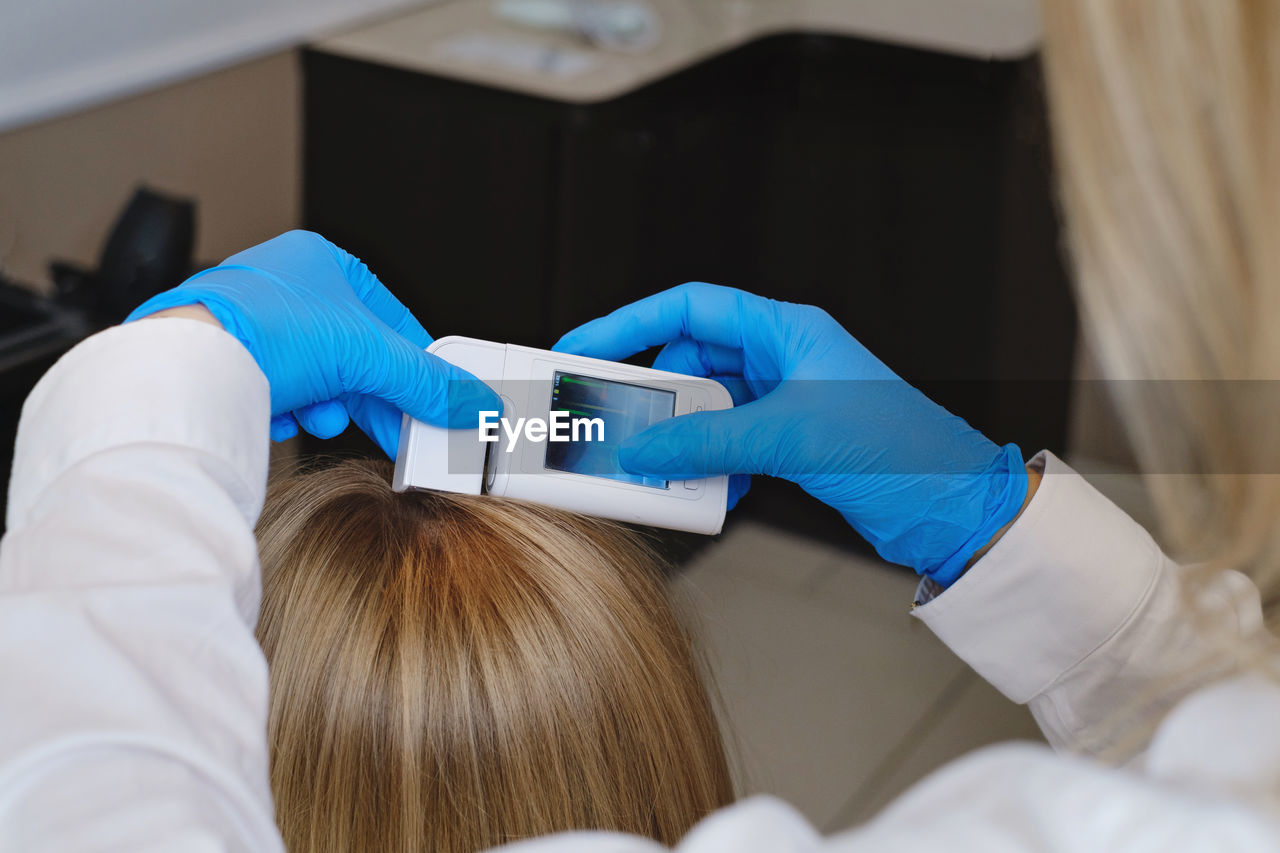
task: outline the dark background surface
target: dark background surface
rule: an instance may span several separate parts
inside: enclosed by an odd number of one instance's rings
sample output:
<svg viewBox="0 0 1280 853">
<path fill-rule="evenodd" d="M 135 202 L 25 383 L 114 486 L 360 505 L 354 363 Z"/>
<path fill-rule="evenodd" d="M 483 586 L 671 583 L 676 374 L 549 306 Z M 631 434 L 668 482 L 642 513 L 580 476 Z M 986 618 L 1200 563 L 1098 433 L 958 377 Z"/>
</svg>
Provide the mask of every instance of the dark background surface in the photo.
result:
<svg viewBox="0 0 1280 853">
<path fill-rule="evenodd" d="M 1016 441 L 1028 455 L 1043 447 L 1063 452 L 1077 319 L 1059 256 L 1044 105 L 1036 60 L 985 62 L 835 36 L 792 34 L 763 38 L 610 102 L 573 106 L 311 51 L 305 52 L 304 223 L 363 258 L 437 337 L 453 333 L 544 348 L 575 325 L 635 299 L 690 279 L 729 284 L 775 298 L 821 305 L 896 371 L 998 442 Z M 740 513 L 854 547 L 860 542 L 837 515 L 788 485 L 758 478 Z M 349 435 L 336 443 L 307 442 L 308 450 L 373 452 L 361 436 Z"/>
</svg>

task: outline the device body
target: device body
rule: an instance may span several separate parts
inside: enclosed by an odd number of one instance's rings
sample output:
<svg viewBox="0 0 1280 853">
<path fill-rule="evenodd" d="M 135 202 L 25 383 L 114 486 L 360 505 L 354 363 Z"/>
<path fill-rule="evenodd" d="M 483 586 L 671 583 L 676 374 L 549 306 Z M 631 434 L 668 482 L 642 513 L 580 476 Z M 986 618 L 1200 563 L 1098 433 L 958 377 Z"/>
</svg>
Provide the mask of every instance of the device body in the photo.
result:
<svg viewBox="0 0 1280 853">
<path fill-rule="evenodd" d="M 719 533 L 724 521 L 729 481 L 725 476 L 671 482 L 629 474 L 617 464 L 617 445 L 626 438 L 667 417 L 733 406 L 728 390 L 715 381 L 602 360 L 468 338 L 452 336 L 435 341 L 427 350 L 469 372 L 495 390 L 503 399 L 502 423 L 492 419 L 486 442 L 480 429 L 449 429 L 431 426 L 404 416 L 393 484 L 394 489 L 422 488 L 523 499 L 611 519 L 706 534 Z M 559 426 L 560 439 L 538 438 L 537 422 Z"/>
</svg>

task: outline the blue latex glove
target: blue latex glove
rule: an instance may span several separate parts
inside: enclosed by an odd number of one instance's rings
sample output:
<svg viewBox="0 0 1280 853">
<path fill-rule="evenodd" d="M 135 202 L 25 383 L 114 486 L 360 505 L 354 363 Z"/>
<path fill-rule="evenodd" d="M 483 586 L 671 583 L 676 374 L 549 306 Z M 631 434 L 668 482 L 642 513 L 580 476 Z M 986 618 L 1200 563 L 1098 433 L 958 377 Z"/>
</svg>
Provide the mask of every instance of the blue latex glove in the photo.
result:
<svg viewBox="0 0 1280 853">
<path fill-rule="evenodd" d="M 973 554 L 1018 513 L 1027 491 L 1027 477 L 1021 453 L 1015 445 L 999 447 L 899 378 L 821 309 L 770 300 L 738 290 L 693 282 L 652 296 L 577 328 L 556 343 L 559 351 L 616 360 L 663 343 L 655 368 L 721 379 L 740 386 L 734 409 L 685 415 L 661 422 L 621 443 L 619 463 L 633 473 L 675 479 L 731 473 L 758 473 L 788 478 L 836 509 L 889 561 L 906 565 L 946 586 L 955 580 Z"/>
<path fill-rule="evenodd" d="M 403 413 L 439 426 L 476 427 L 478 410 L 502 410 L 497 395 L 469 374 L 424 351 L 432 339 L 412 315 L 359 260 L 313 232 L 293 231 L 227 258 L 221 265 L 199 273 L 175 288 L 155 296 L 129 314 L 126 323 L 167 308 L 198 303 L 205 306 L 223 326 L 248 349 L 269 381 L 272 407 L 271 436 L 278 441 L 296 435 L 299 425 L 319 438 L 329 438 L 341 433 L 352 419 L 393 459 L 397 449 Z"/>
</svg>

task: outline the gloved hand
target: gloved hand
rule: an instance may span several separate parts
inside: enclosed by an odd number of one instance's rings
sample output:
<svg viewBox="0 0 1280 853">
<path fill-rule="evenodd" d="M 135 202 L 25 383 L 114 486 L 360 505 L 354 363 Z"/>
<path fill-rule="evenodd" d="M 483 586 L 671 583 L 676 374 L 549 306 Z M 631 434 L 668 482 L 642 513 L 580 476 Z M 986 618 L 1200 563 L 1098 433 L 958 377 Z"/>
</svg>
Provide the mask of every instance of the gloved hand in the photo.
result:
<svg viewBox="0 0 1280 853">
<path fill-rule="evenodd" d="M 269 380 L 272 406 L 271 436 L 279 441 L 297 434 L 298 424 L 319 438 L 329 438 L 342 432 L 352 418 L 393 459 L 397 449 L 403 412 L 438 426 L 475 427 L 479 409 L 502 411 L 499 396 L 469 374 L 424 351 L 432 339 L 412 315 L 359 260 L 313 232 L 292 231 L 228 258 L 221 265 L 197 274 L 179 286 L 154 297 L 128 315 L 126 323 L 167 308 L 198 303 L 204 305 L 224 327 L 246 347 Z"/>
<path fill-rule="evenodd" d="M 836 509 L 890 562 L 908 565 L 946 586 L 959 576 L 968 560 L 1018 513 L 1028 488 L 1022 453 L 1013 444 L 999 447 L 899 378 L 821 309 L 770 300 L 734 289 L 692 282 L 649 297 L 584 325 L 562 337 L 555 350 L 615 360 L 663 343 L 655 368 L 737 382 L 742 403 L 729 410 L 690 414 L 663 421 L 621 443 L 619 463 L 633 473 L 675 479 L 743 472 L 788 478 Z"/>
</svg>

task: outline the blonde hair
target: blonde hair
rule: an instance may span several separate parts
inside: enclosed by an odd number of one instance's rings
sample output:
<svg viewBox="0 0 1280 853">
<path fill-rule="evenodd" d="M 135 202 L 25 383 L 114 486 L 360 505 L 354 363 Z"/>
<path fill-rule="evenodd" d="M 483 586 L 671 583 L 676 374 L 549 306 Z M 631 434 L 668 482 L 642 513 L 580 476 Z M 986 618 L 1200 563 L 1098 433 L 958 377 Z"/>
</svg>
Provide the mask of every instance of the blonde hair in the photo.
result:
<svg viewBox="0 0 1280 853">
<path fill-rule="evenodd" d="M 1099 359 L 1154 499 L 1163 539 L 1176 558 L 1203 563 L 1203 570 L 1188 574 L 1188 591 L 1225 566 L 1251 573 L 1271 610 L 1280 598 L 1280 378 L 1280 219 L 1275 212 L 1280 200 L 1280 6 L 1247 0 L 1044 0 L 1045 64 L 1060 186 L 1085 333 Z"/>
<path fill-rule="evenodd" d="M 723 745 L 688 635 L 674 615 L 657 558 L 634 534 L 617 525 L 510 500 L 430 492 L 393 493 L 387 463 L 348 461 L 274 483 L 257 529 L 263 569 L 263 598 L 258 636 L 270 665 L 270 770 L 279 826 L 289 850 L 472 851 L 535 835 L 570 829 L 620 829 L 673 845 L 700 817 L 733 800 Z"/>
</svg>

